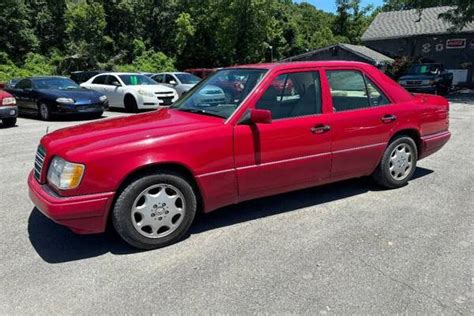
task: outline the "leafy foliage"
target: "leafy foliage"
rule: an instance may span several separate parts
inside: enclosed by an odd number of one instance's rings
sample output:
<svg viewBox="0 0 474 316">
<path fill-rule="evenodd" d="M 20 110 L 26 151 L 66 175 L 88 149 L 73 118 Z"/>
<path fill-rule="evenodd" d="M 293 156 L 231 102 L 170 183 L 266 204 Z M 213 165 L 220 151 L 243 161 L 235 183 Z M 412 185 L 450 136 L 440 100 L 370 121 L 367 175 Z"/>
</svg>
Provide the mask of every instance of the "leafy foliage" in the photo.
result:
<svg viewBox="0 0 474 316">
<path fill-rule="evenodd" d="M 291 0 L 67 0 L 1 0 L 0 5 L 0 39 L 3 45 L 0 49 L 0 80 L 37 73 L 48 74 L 67 74 L 72 71 L 93 69 L 152 72 L 193 67 L 218 67 L 236 64 L 277 60 L 342 41 L 358 43 L 361 35 L 371 21 L 370 8 L 362 8 L 359 0 L 340 0 L 337 14 L 326 13 L 307 3 L 295 3 Z"/>
</svg>

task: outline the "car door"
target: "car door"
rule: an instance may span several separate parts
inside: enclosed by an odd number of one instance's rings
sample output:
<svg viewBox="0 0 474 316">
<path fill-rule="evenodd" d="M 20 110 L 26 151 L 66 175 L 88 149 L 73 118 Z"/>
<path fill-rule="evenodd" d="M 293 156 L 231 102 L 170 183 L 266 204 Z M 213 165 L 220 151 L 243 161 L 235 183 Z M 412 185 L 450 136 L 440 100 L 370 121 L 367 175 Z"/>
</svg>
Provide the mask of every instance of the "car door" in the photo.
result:
<svg viewBox="0 0 474 316">
<path fill-rule="evenodd" d="M 376 83 L 361 71 L 350 69 L 327 69 L 326 72 L 334 113 L 331 118 L 330 123 L 332 130 L 332 164 L 331 177 L 336 180 L 366 175 L 370 174 L 376 167 L 388 142 L 392 130 L 397 123 L 396 106 L 392 105 L 389 99 Z"/>
<path fill-rule="evenodd" d="M 316 70 L 310 71 L 289 71 L 276 74 L 267 82 L 268 86 L 261 90 L 261 97 L 253 104 L 248 105 L 257 109 L 265 109 L 271 111 L 273 118 L 272 123 L 251 125 L 236 124 L 234 139 L 235 153 L 235 162 L 240 200 L 244 200 L 310 186 L 329 178 L 331 161 L 330 152 L 330 131 L 325 123 L 329 120 L 328 114 L 322 112 L 320 73 Z"/>
<path fill-rule="evenodd" d="M 12 91 L 17 101 L 17 104 L 20 109 L 27 112 L 32 112 L 36 111 L 35 93 L 33 89 L 33 83 L 31 79 L 23 79 L 17 83 Z"/>
<path fill-rule="evenodd" d="M 108 75 L 105 82 L 104 88 L 104 92 L 108 98 L 109 100 L 109 104 L 114 105 L 112 106 L 124 107 L 124 94 L 125 94 L 123 85 L 122 83 L 116 75 Z"/>
</svg>

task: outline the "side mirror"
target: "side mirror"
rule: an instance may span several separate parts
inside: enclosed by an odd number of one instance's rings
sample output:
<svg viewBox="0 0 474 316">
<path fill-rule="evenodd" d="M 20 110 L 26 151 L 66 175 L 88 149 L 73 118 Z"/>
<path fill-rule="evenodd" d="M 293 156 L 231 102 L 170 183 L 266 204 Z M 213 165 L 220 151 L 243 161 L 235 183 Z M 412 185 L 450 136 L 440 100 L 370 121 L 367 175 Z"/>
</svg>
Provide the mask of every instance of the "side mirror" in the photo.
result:
<svg viewBox="0 0 474 316">
<path fill-rule="evenodd" d="M 239 123 L 242 124 L 248 124 L 246 125 L 262 123 L 263 124 L 268 124 L 272 123 L 272 114 L 270 110 L 258 109 L 252 108 L 247 111 L 247 112 L 243 117 Z"/>
<path fill-rule="evenodd" d="M 177 82 L 174 80 L 172 80 L 168 83 L 172 85 L 177 85 Z"/>
<path fill-rule="evenodd" d="M 118 81 L 114 81 L 113 80 L 112 85 L 117 87 L 121 87 L 121 85 Z"/>
</svg>

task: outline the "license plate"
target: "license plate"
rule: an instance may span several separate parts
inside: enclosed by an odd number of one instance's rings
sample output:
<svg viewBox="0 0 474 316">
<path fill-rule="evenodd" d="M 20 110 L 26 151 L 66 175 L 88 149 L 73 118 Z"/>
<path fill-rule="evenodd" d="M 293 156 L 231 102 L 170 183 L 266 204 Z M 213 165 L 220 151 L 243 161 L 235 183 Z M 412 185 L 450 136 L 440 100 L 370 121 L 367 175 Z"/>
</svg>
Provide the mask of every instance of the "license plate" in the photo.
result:
<svg viewBox="0 0 474 316">
<path fill-rule="evenodd" d="M 12 116 L 16 114 L 16 110 L 10 110 L 10 115 L 12 115 Z"/>
</svg>

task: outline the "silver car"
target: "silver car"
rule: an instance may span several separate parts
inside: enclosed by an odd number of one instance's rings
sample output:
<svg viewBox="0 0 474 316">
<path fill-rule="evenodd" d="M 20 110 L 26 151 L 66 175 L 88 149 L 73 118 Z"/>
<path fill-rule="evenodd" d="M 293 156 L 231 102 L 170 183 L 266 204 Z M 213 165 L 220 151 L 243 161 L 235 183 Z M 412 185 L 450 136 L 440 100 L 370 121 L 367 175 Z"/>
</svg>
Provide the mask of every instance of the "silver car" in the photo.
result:
<svg viewBox="0 0 474 316">
<path fill-rule="evenodd" d="M 165 73 L 160 73 L 152 75 L 150 78 L 161 84 L 166 85 L 176 90 L 179 96 L 184 94 L 201 81 L 201 78 L 189 73 L 183 72 L 167 72 Z"/>
</svg>

